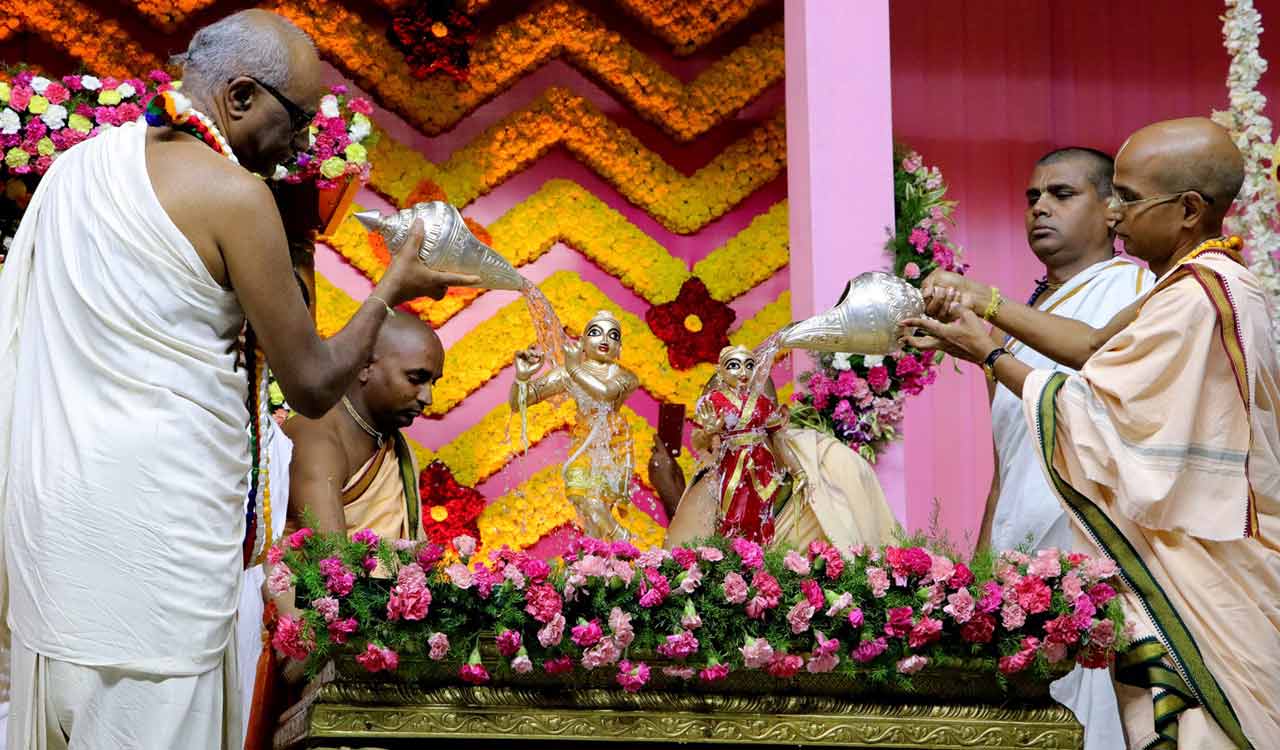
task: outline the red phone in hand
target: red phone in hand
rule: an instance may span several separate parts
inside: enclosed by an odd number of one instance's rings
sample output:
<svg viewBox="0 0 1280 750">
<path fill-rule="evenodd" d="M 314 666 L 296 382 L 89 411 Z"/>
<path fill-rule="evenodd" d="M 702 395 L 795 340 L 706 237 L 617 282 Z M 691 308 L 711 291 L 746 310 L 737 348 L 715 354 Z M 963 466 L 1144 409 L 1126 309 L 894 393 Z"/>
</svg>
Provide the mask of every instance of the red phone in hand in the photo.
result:
<svg viewBox="0 0 1280 750">
<path fill-rule="evenodd" d="M 658 435 L 667 448 L 670 455 L 674 458 L 680 455 L 682 448 L 682 442 L 685 417 L 685 405 L 677 403 L 668 403 L 664 402 L 659 405 Z"/>
</svg>

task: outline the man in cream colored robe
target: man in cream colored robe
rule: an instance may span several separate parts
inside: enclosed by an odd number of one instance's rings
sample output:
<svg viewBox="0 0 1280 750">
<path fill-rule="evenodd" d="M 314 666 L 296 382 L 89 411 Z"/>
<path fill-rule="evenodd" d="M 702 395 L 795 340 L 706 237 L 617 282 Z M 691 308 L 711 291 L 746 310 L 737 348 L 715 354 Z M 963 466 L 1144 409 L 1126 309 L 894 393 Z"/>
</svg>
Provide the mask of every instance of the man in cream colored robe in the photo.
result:
<svg viewBox="0 0 1280 750">
<path fill-rule="evenodd" d="M 1280 428 L 1277 424 L 1280 379 L 1269 293 L 1245 266 L 1237 240 L 1216 238 L 1243 180 L 1243 159 L 1225 131 L 1208 120 L 1196 118 L 1159 123 L 1135 132 L 1117 156 L 1111 220 L 1130 253 L 1147 261 L 1160 278 L 1154 289 L 1100 330 L 1013 304 L 1002 307 L 994 323 L 1081 372 L 1075 375 L 1035 370 L 993 349 L 974 310 L 984 289 L 975 282 L 940 276 L 926 284 L 930 313 L 951 321 L 909 320 L 903 326 L 928 332 L 907 338 L 987 365 L 1003 385 L 1021 395 L 1046 475 L 1077 528 L 1096 551 L 1117 563 L 1125 586 L 1119 594 L 1136 637 L 1117 661 L 1115 672 L 1128 746 L 1138 748 L 1269 748 L 1280 738 Z"/>
</svg>

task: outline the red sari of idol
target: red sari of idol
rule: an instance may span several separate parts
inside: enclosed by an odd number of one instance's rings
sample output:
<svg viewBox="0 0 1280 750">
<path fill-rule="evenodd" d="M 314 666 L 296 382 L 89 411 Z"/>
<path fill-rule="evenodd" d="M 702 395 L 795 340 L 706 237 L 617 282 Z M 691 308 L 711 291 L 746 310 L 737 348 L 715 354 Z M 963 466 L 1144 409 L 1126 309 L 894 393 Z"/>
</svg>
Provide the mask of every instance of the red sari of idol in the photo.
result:
<svg viewBox="0 0 1280 750">
<path fill-rule="evenodd" d="M 785 423 L 785 414 L 772 399 L 764 395 L 758 396 L 752 408 L 744 408 L 742 395 L 717 389 L 708 396 L 711 407 L 724 424 L 719 490 L 721 519 L 718 532 L 726 536 L 741 536 L 758 543 L 768 543 L 773 538 L 775 504 L 783 487 L 784 471 L 775 458 L 767 437 Z"/>
</svg>

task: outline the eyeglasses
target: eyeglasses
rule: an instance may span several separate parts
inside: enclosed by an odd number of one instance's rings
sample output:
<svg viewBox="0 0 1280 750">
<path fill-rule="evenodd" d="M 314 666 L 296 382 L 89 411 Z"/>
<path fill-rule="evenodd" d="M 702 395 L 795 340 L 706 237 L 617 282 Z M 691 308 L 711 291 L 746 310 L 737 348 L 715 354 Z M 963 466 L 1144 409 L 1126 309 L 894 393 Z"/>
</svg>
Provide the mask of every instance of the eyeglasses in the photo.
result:
<svg viewBox="0 0 1280 750">
<path fill-rule="evenodd" d="M 1157 205 L 1179 199 L 1186 193 L 1194 193 L 1198 195 L 1208 204 L 1213 204 L 1213 197 L 1197 189 L 1188 189 L 1180 191 L 1146 198 L 1124 201 L 1114 194 L 1109 197 L 1107 205 L 1110 210 L 1122 213 L 1126 213 L 1131 208 L 1144 204 Z"/>
<path fill-rule="evenodd" d="M 316 116 L 316 113 L 309 113 L 274 87 L 252 76 L 246 76 L 270 94 L 283 106 L 289 118 L 292 131 L 298 133 L 308 128 Z"/>
</svg>

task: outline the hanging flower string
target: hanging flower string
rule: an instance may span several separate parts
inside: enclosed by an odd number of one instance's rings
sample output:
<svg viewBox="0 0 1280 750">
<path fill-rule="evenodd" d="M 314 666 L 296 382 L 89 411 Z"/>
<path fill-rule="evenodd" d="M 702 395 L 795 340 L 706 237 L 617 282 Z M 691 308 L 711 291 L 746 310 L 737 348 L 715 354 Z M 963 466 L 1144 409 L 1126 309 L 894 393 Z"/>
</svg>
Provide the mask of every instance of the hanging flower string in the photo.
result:
<svg viewBox="0 0 1280 750">
<path fill-rule="evenodd" d="M 194 108 L 190 100 L 174 89 L 158 93 L 148 104 L 145 113 L 147 123 L 153 127 L 169 126 L 174 129 L 194 135 L 215 151 L 236 164 L 240 163 L 225 138 L 212 120 Z"/>
</svg>

